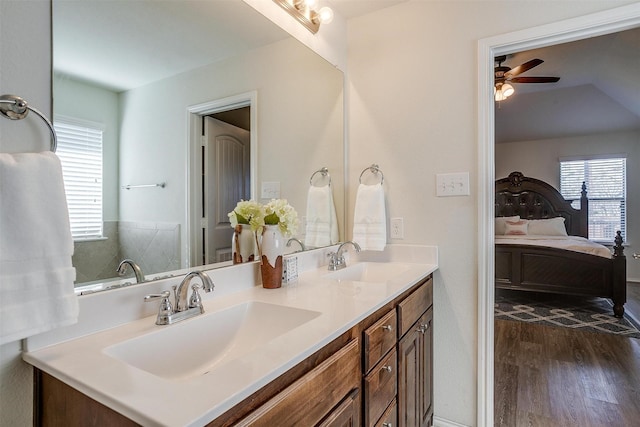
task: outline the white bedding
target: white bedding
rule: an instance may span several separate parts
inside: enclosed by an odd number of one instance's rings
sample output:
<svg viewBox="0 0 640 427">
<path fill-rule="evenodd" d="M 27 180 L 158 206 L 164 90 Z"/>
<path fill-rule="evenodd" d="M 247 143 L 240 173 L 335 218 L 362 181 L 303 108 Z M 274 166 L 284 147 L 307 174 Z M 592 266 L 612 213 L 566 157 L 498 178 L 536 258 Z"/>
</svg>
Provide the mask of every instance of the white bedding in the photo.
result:
<svg viewBox="0 0 640 427">
<path fill-rule="evenodd" d="M 576 236 L 553 236 L 531 235 L 522 236 L 520 235 L 495 235 L 495 244 L 515 244 L 539 246 L 557 248 L 595 255 L 607 258 L 612 258 L 612 254 L 610 249 L 600 244 L 591 241 L 585 238 Z"/>
</svg>

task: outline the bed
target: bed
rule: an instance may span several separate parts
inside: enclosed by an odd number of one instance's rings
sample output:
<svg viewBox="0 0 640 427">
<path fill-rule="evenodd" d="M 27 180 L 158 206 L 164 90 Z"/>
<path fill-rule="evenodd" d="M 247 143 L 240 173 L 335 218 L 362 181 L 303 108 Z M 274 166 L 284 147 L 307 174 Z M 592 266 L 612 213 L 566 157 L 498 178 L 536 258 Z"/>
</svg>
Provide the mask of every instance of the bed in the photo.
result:
<svg viewBox="0 0 640 427">
<path fill-rule="evenodd" d="M 512 172 L 508 177 L 497 180 L 495 186 L 496 241 L 495 250 L 495 285 L 497 289 L 505 289 L 593 297 L 603 297 L 612 300 L 614 316 L 621 318 L 624 314 L 624 305 L 626 301 L 626 263 L 620 231 L 616 235 L 613 251 L 593 243 L 588 241 L 588 201 L 586 188 L 583 183 L 580 209 L 574 209 L 555 188 L 543 181 L 525 176 L 520 172 Z M 529 237 L 527 228 L 533 225 L 552 236 L 548 239 L 544 236 Z M 573 247 L 576 241 L 586 241 L 586 245 L 592 247 L 584 252 Z M 558 230 L 558 224 L 564 224 L 564 230 Z M 566 231 L 567 238 L 559 236 Z M 569 243 L 559 243 L 566 239 Z M 500 233 L 508 233 L 508 237 Z M 600 246 L 598 254 L 596 246 Z"/>
</svg>

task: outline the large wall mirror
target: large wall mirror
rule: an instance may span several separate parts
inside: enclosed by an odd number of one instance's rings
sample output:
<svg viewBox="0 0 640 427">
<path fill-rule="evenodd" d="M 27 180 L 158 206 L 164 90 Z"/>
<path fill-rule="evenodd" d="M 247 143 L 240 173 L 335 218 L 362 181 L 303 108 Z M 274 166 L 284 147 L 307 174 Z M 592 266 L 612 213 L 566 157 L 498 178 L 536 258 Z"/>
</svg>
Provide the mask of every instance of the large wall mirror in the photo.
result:
<svg viewBox="0 0 640 427">
<path fill-rule="evenodd" d="M 329 170 L 340 236 L 344 234 L 343 73 L 240 0 L 156 1 L 53 0 L 54 122 L 71 127 L 71 140 L 76 129 L 95 128 L 102 132 L 100 195 L 92 197 L 101 202 L 102 226 L 101 236 L 76 240 L 73 262 L 77 272 L 76 286 L 121 279 L 115 270 L 126 257 L 135 261 L 148 278 L 171 274 L 204 263 L 198 251 L 203 239 L 193 219 L 202 202 L 192 169 L 197 163 L 193 124 L 202 123 L 228 102 L 228 109 L 240 114 L 241 120 L 216 117 L 248 131 L 253 149 L 247 181 L 253 199 L 263 201 L 274 194 L 261 190 L 279 187 L 279 195 L 297 209 L 301 222 L 296 238 L 304 241 L 307 196 L 312 174 L 322 168 Z M 221 254 L 206 260 L 216 266 L 230 265 Z M 230 227 L 221 219 L 216 227 Z M 216 105 L 211 111 L 197 106 Z M 238 200 L 226 200 L 231 209 Z"/>
</svg>

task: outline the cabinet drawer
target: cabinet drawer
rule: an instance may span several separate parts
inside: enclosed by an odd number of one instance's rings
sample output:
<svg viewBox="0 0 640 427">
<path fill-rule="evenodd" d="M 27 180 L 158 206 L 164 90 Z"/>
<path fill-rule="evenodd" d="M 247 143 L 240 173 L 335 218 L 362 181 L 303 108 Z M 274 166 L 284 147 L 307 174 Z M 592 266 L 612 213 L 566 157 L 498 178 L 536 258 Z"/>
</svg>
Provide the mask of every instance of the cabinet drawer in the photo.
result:
<svg viewBox="0 0 640 427">
<path fill-rule="evenodd" d="M 400 336 L 403 336 L 409 329 L 432 304 L 433 296 L 432 297 L 433 283 L 432 278 L 430 278 L 426 281 L 402 301 L 398 305 L 398 321 Z"/>
<path fill-rule="evenodd" d="M 395 399 L 384 413 L 380 419 L 375 425 L 375 427 L 397 427 L 397 403 Z"/>
<path fill-rule="evenodd" d="M 349 392 L 358 387 L 361 374 L 359 367 L 360 361 L 360 350 L 357 339 L 354 339 L 333 355 L 285 389 L 237 424 L 239 426 L 310 426 L 315 425 L 327 415 Z"/>
<path fill-rule="evenodd" d="M 373 369 L 365 378 L 364 384 L 366 408 L 365 409 L 365 426 L 373 426 L 396 396 L 397 384 L 397 352 L 394 350 L 377 365 Z"/>
<path fill-rule="evenodd" d="M 397 327 L 397 316 L 395 310 L 391 310 L 377 322 L 364 331 L 364 373 L 369 372 L 389 350 L 393 348 L 397 339 L 396 331 Z"/>
</svg>

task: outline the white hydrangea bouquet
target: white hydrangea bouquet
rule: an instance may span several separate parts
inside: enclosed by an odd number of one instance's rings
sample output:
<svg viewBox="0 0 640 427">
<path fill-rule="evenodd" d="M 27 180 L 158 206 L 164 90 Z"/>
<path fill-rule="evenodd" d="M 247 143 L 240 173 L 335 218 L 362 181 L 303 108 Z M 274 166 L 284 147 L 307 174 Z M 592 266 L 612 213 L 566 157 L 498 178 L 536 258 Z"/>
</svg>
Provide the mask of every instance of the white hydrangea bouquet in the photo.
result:
<svg viewBox="0 0 640 427">
<path fill-rule="evenodd" d="M 297 212 L 285 199 L 273 199 L 265 205 L 252 200 L 246 201 L 242 200 L 238 202 L 234 210 L 227 214 L 230 220 L 231 227 L 235 229 L 238 224 L 250 225 L 252 231 L 260 233 L 262 228 L 266 225 L 278 225 L 280 230 L 285 237 L 289 237 L 295 234 L 299 224 Z"/>
<path fill-rule="evenodd" d="M 252 200 L 246 201 L 242 200 L 236 204 L 235 209 L 228 214 L 229 220 L 230 218 L 231 227 L 235 229 L 238 224 L 250 225 L 251 230 L 254 232 L 258 231 L 264 224 L 264 210 L 261 204 Z"/>
<path fill-rule="evenodd" d="M 298 216 L 296 210 L 288 203 L 286 199 L 273 199 L 264 207 L 263 216 L 264 225 L 278 225 L 280 230 L 285 237 L 290 237 L 296 233 L 298 225 Z"/>
</svg>

